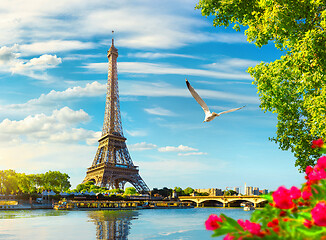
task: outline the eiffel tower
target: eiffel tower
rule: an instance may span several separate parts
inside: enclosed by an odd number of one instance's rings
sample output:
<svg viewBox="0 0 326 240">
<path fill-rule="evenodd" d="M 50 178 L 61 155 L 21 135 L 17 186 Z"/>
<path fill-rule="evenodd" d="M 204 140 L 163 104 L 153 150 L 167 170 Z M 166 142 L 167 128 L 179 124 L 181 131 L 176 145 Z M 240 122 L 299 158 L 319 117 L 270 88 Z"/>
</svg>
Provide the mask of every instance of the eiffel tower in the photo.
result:
<svg viewBox="0 0 326 240">
<path fill-rule="evenodd" d="M 125 142 L 126 139 L 123 135 L 120 110 L 117 69 L 117 63 L 118 51 L 114 45 L 114 40 L 112 37 L 112 44 L 107 54 L 109 60 L 108 77 L 106 100 L 105 114 L 101 138 L 98 140 L 99 144 L 95 157 L 91 166 L 87 169 L 86 176 L 82 183 L 93 181 L 98 186 L 105 187 L 109 189 L 124 189 L 125 182 L 128 182 L 134 186 L 138 192 L 150 192 L 148 187 L 139 174 L 138 166 L 134 166 Z"/>
</svg>

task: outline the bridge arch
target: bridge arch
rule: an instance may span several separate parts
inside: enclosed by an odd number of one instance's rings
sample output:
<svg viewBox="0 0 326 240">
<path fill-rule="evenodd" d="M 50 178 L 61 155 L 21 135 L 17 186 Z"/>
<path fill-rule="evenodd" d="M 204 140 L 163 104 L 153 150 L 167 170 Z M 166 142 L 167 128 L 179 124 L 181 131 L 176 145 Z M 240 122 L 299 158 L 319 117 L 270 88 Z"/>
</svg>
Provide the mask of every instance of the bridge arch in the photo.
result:
<svg viewBox="0 0 326 240">
<path fill-rule="evenodd" d="M 197 203 L 197 205 L 199 208 L 203 202 L 208 201 L 212 201 L 219 202 L 223 204 L 223 207 L 232 207 L 233 204 L 234 208 L 242 202 L 248 202 L 252 203 L 255 207 L 261 207 L 268 202 L 267 201 L 267 200 L 260 196 L 243 196 L 239 195 L 241 196 L 180 196 L 178 199 L 182 201 L 191 200 Z"/>
<path fill-rule="evenodd" d="M 194 200 L 181 200 L 181 202 L 188 202 L 192 204 L 190 205 L 197 206 L 197 202 Z"/>
<path fill-rule="evenodd" d="M 240 199 L 236 199 L 228 201 L 228 206 L 231 207 L 241 207 L 241 203 L 252 203 L 253 206 L 254 204 L 255 203 L 246 200 Z"/>
<path fill-rule="evenodd" d="M 229 198 L 227 202 L 228 202 L 228 205 L 235 205 L 235 202 L 239 202 L 250 203 L 255 207 L 260 207 L 264 206 L 267 202 L 267 200 L 263 198 L 259 197 L 255 198 Z"/>
<path fill-rule="evenodd" d="M 217 200 L 213 199 L 215 200 L 208 199 L 207 200 L 203 200 L 198 202 L 199 206 L 204 207 L 223 207 L 224 202 Z"/>
</svg>

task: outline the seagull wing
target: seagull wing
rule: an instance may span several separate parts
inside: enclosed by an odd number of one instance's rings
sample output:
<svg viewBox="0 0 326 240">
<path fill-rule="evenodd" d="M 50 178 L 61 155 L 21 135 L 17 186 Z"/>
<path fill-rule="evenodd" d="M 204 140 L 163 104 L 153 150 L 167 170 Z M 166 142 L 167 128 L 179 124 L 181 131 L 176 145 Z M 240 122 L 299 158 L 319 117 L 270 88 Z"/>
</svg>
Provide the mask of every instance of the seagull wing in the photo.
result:
<svg viewBox="0 0 326 240">
<path fill-rule="evenodd" d="M 207 105 L 206 104 L 198 94 L 195 90 L 190 84 L 186 78 L 186 84 L 191 94 L 199 104 L 202 108 L 204 110 L 205 114 L 210 113 L 210 111 Z"/>
<path fill-rule="evenodd" d="M 239 110 L 245 107 L 244 105 L 243 107 L 237 108 L 232 109 L 218 113 L 218 115 L 219 115 L 231 112 Z"/>
</svg>

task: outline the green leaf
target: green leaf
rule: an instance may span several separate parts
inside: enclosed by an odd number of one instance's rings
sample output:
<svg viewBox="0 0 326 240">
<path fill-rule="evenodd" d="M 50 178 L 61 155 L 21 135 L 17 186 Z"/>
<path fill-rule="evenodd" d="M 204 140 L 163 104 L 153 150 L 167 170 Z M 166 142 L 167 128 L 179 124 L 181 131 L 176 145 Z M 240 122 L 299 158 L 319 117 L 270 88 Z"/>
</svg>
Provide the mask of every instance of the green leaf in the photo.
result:
<svg viewBox="0 0 326 240">
<path fill-rule="evenodd" d="M 261 195 L 261 197 L 266 199 L 267 200 L 269 201 L 267 202 L 273 202 L 273 198 L 272 195 Z"/>
<path fill-rule="evenodd" d="M 214 232 L 212 236 L 213 237 L 221 236 L 227 234 L 227 233 L 236 232 L 231 230 L 233 229 L 225 228 L 222 227 L 216 230 L 214 230 Z"/>
<path fill-rule="evenodd" d="M 313 237 L 316 236 L 322 236 L 326 234 L 326 229 L 324 229 L 318 230 L 314 228 L 309 228 L 311 229 L 304 227 L 301 227 L 297 228 L 297 230 L 298 231 L 307 236 Z"/>
</svg>

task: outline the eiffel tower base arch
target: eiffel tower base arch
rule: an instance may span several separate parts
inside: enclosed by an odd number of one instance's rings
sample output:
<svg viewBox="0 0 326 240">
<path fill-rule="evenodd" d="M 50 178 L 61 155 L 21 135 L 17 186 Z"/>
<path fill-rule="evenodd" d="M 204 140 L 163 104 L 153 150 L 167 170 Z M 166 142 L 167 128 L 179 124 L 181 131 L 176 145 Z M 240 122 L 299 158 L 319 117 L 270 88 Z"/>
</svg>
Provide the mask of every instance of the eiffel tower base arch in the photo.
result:
<svg viewBox="0 0 326 240">
<path fill-rule="evenodd" d="M 109 168 L 106 164 L 102 164 L 102 166 L 96 165 L 98 166 L 88 168 L 88 170 L 85 178 L 82 183 L 85 183 L 89 181 L 93 181 L 97 186 L 104 187 L 110 189 L 118 189 L 118 188 L 123 190 L 125 185 L 127 182 L 134 186 L 138 193 L 143 193 L 148 192 L 147 186 L 139 174 L 139 171 L 136 166 L 125 168 L 110 166 Z"/>
</svg>

